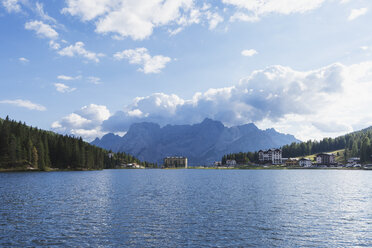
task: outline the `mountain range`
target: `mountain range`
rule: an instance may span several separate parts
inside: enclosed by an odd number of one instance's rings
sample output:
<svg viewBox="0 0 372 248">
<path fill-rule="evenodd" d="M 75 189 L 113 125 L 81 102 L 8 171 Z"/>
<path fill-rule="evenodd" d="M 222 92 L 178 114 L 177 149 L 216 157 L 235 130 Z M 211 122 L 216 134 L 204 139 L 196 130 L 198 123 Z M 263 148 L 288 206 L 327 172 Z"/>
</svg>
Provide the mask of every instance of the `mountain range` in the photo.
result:
<svg viewBox="0 0 372 248">
<path fill-rule="evenodd" d="M 206 118 L 205 120 L 200 123 L 191 125 L 167 125 L 163 127 L 155 123 L 145 122 L 132 124 L 126 134 L 122 137 L 111 133 L 104 135 L 101 139 L 96 138 L 91 144 L 116 152 L 126 152 L 142 160 L 162 164 L 163 158 L 169 156 L 186 156 L 190 165 L 206 165 L 211 164 L 215 161 L 220 161 L 222 156 L 226 154 L 239 152 L 256 151 L 261 149 L 276 148 L 294 142 L 301 142 L 292 135 L 279 133 L 274 129 L 261 130 L 252 123 L 238 126 L 228 127 L 224 126 L 221 122 Z"/>
</svg>

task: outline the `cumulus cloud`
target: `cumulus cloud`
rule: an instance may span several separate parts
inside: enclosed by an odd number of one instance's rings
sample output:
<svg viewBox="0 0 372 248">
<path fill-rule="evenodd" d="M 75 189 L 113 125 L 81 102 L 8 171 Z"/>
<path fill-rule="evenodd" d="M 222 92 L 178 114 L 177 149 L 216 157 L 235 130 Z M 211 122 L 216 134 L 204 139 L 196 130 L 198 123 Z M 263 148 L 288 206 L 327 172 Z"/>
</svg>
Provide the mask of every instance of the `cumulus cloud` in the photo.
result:
<svg viewBox="0 0 372 248">
<path fill-rule="evenodd" d="M 58 34 L 53 28 L 53 27 L 48 24 L 46 24 L 41 21 L 30 21 L 25 24 L 25 28 L 28 30 L 32 30 L 36 32 L 37 35 L 43 38 L 48 38 L 54 40 L 58 38 Z"/>
<path fill-rule="evenodd" d="M 351 21 L 357 18 L 366 14 L 368 10 L 367 8 L 362 8 L 358 9 L 352 9 L 350 14 L 348 18 L 349 21 Z"/>
<path fill-rule="evenodd" d="M 14 105 L 14 106 L 26 108 L 32 110 L 43 111 L 47 110 L 45 109 L 47 108 L 42 105 L 34 103 L 28 100 L 17 99 L 15 100 L 0 100 L 0 104 L 5 104 Z"/>
<path fill-rule="evenodd" d="M 343 90 L 343 73 L 345 66 L 337 63 L 317 70 L 304 72 L 294 70 L 288 67 L 280 66 L 272 66 L 265 69 L 252 72 L 247 78 L 242 79 L 238 85 L 230 87 L 215 89 L 210 89 L 203 93 L 196 93 L 192 99 L 185 100 L 175 95 L 167 95 L 160 92 L 147 97 L 141 97 L 135 98 L 132 104 L 117 112 L 108 120 L 104 122 L 103 127 L 108 131 L 125 131 L 132 122 L 151 121 L 163 125 L 171 123 L 176 124 L 193 123 L 198 122 L 207 117 L 221 121 L 228 125 L 233 125 L 260 121 L 265 119 L 276 120 L 283 118 L 288 114 L 311 114 Z"/>
<path fill-rule="evenodd" d="M 96 27 L 95 32 L 103 34 L 113 34 L 113 38 L 118 39 L 129 37 L 135 40 L 142 40 L 149 37 L 153 33 L 154 29 L 168 25 L 170 34 L 174 35 L 182 30 L 187 26 L 200 23 L 208 23 L 209 29 L 214 29 L 219 23 L 223 21 L 223 17 L 214 10 L 210 10 L 210 5 L 204 3 L 200 5 L 198 1 L 192 0 L 157 0 L 153 1 L 143 0 L 67 0 L 67 5 L 62 11 L 62 13 L 80 17 L 81 21 L 93 21 Z"/>
<path fill-rule="evenodd" d="M 250 57 L 258 53 L 257 51 L 253 49 L 248 49 L 250 50 L 244 50 L 240 53 L 244 56 L 246 56 Z"/>
<path fill-rule="evenodd" d="M 337 63 L 317 69 L 308 71 L 299 71 L 292 68 L 278 65 L 270 66 L 264 69 L 254 71 L 244 78 L 235 86 L 213 89 L 195 93 L 191 99 L 184 99 L 174 94 L 155 93 L 149 96 L 135 98 L 132 103 L 101 122 L 100 126 L 100 132 L 126 132 L 132 123 L 146 121 L 159 123 L 160 125 L 175 124 L 191 124 L 200 122 L 206 117 L 221 121 L 228 126 L 243 124 L 254 122 L 261 128 L 275 128 L 279 131 L 294 134 L 298 138 L 304 140 L 311 138 L 321 138 L 325 136 L 337 136 L 356 129 L 372 125 L 372 114 L 368 108 L 372 103 L 370 95 L 372 91 L 372 61 L 347 66 Z"/>
<path fill-rule="evenodd" d="M 181 18 L 185 18 L 187 19 L 193 9 L 193 0 L 181 0 L 177 1 L 171 0 L 159 1 L 135 0 L 119 0 L 115 1 L 107 0 L 67 0 L 67 7 L 62 10 L 63 13 L 67 13 L 74 16 L 78 16 L 84 21 L 89 21 L 94 20 L 96 25 L 96 32 L 101 33 L 114 33 L 124 37 L 131 37 L 132 39 L 139 40 L 143 39 L 151 35 L 155 27 L 163 26 L 176 21 Z"/>
<path fill-rule="evenodd" d="M 12 12 L 19 12 L 21 11 L 21 7 L 19 3 L 21 1 L 17 0 L 3 0 L 2 3 L 2 4 L 9 13 Z"/>
<path fill-rule="evenodd" d="M 171 58 L 164 56 L 161 55 L 151 56 L 146 48 L 138 48 L 134 49 L 130 49 L 115 53 L 114 56 L 115 59 L 120 60 L 125 59 L 129 60 L 130 65 L 131 64 L 137 64 L 143 66 L 138 70 L 144 72 L 145 74 L 152 73 L 160 73 L 162 68 L 163 69 L 166 65 L 167 63 L 171 61 Z"/>
<path fill-rule="evenodd" d="M 90 141 L 96 137 L 100 137 L 106 133 L 101 130 L 101 123 L 110 117 L 110 113 L 106 106 L 93 104 L 82 107 L 81 109 L 69 115 L 64 117 L 60 120 L 53 123 L 52 125 L 52 129 L 58 132 L 63 133 L 67 133 L 82 137 L 86 140 Z"/>
<path fill-rule="evenodd" d="M 76 88 L 72 88 L 62 83 L 55 83 L 54 85 L 57 91 L 61 93 L 66 93 L 71 92 L 76 90 Z"/>
<path fill-rule="evenodd" d="M 59 55 L 64 56 L 72 57 L 79 56 L 83 57 L 89 60 L 91 60 L 97 63 L 99 62 L 99 57 L 105 56 L 103 55 L 105 54 L 92 52 L 85 49 L 85 44 L 82 42 L 77 42 L 73 45 L 71 45 L 66 47 L 59 51 L 58 52 Z"/>
</svg>

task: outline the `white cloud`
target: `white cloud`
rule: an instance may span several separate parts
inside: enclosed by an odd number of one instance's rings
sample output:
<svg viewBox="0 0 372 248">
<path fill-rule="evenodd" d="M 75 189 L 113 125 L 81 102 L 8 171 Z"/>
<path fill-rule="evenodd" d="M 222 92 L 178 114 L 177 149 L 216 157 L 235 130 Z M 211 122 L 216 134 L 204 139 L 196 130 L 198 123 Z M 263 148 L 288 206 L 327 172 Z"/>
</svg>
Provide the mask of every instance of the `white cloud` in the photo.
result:
<svg viewBox="0 0 372 248">
<path fill-rule="evenodd" d="M 62 13 L 80 17 L 83 22 L 90 21 L 94 23 L 96 27 L 95 32 L 103 34 L 113 34 L 113 39 L 121 39 L 129 37 L 135 40 L 142 40 L 149 37 L 156 28 L 167 26 L 169 31 L 170 35 L 175 35 L 186 27 L 193 24 L 208 23 L 209 29 L 213 29 L 225 19 L 216 11 L 211 11 L 211 5 L 193 0 L 156 0 L 152 1 L 144 0 L 67 0 L 67 5 L 62 11 Z"/>
<path fill-rule="evenodd" d="M 80 75 L 75 77 L 64 75 L 59 75 L 58 74 L 57 79 L 68 81 L 77 80 L 81 79 L 81 76 Z"/>
<path fill-rule="evenodd" d="M 54 85 L 57 91 L 62 93 L 66 93 L 71 92 L 76 90 L 76 88 L 72 88 L 62 83 L 55 83 Z"/>
<path fill-rule="evenodd" d="M 367 8 L 362 8 L 358 9 L 352 9 L 350 14 L 348 18 L 349 21 L 351 21 L 357 18 L 366 14 L 368 10 Z"/>
<path fill-rule="evenodd" d="M 185 27 L 193 24 L 208 23 L 209 29 L 215 29 L 219 23 L 224 22 L 224 18 L 221 14 L 222 12 L 226 14 L 231 12 L 225 10 L 232 8 L 233 15 L 230 17 L 230 21 L 245 21 L 254 22 L 259 21 L 261 17 L 274 13 L 285 15 L 297 13 L 304 13 L 319 8 L 326 0 L 226 0 L 222 0 L 223 6 L 216 6 L 213 10 L 211 4 L 202 1 L 190 0 L 155 0 L 151 1 L 147 0 L 66 0 L 66 7 L 62 9 L 62 13 L 78 17 L 84 22 L 90 22 L 94 23 L 96 32 L 102 34 L 112 34 L 113 39 L 120 39 L 129 37 L 135 40 L 142 40 L 147 38 L 153 33 L 154 29 L 166 26 L 171 36 L 181 32 Z"/>
<path fill-rule="evenodd" d="M 49 42 L 49 47 L 53 49 L 54 50 L 59 50 L 60 48 L 60 44 L 52 40 Z"/>
<path fill-rule="evenodd" d="M 229 126 L 254 122 L 261 128 L 274 128 L 282 132 L 294 134 L 298 138 L 304 140 L 322 138 L 326 136 L 334 137 L 345 133 L 372 125 L 372 115 L 370 108 L 372 101 L 370 94 L 372 90 L 372 61 L 347 66 L 337 63 L 317 69 L 308 71 L 300 71 L 287 67 L 277 65 L 254 71 L 240 81 L 237 85 L 224 88 L 210 89 L 204 92 L 198 92 L 190 99 L 184 99 L 174 94 L 155 93 L 149 96 L 135 98 L 133 102 L 111 116 L 107 115 L 90 128 L 87 123 L 76 126 L 75 129 L 98 130 L 103 133 L 108 132 L 126 132 L 132 123 L 146 121 L 159 123 L 160 125 L 173 124 L 190 124 L 199 122 L 208 117 L 220 121 Z M 75 113 L 88 120 L 94 119 L 75 112 Z M 61 127 L 65 127 L 69 130 L 66 125 L 60 122 Z"/>
<path fill-rule="evenodd" d="M 57 22 L 54 18 L 50 17 L 47 13 L 44 12 L 44 8 L 42 3 L 36 2 L 36 11 L 37 13 L 43 20 L 48 21 L 53 23 L 57 23 Z"/>
<path fill-rule="evenodd" d="M 154 1 L 142 0 L 118 0 L 114 1 L 106 0 L 67 0 L 67 7 L 62 10 L 63 13 L 67 13 L 74 16 L 79 16 L 84 21 L 94 21 L 96 25 L 96 32 L 101 33 L 114 33 L 124 37 L 130 37 L 135 40 L 140 40 L 149 37 L 152 33 L 154 28 L 171 24 L 182 18 L 189 19 L 194 6 L 193 0 L 168 0 L 162 1 L 158 0 Z"/>
<path fill-rule="evenodd" d="M 93 83 L 91 84 L 96 84 L 97 85 L 102 83 L 100 78 L 98 77 L 97 77 L 92 76 L 88 77 L 88 82 Z"/>
<path fill-rule="evenodd" d="M 243 50 L 241 53 L 241 55 L 250 57 L 258 53 L 257 51 L 253 49 L 248 49 L 250 50 Z"/>
<path fill-rule="evenodd" d="M 162 68 L 163 69 L 166 65 L 167 63 L 171 61 L 171 58 L 164 56 L 161 55 L 151 56 L 146 48 L 138 48 L 134 49 L 130 49 L 115 53 L 114 56 L 115 59 L 120 60 L 124 59 L 128 59 L 130 64 L 137 64 L 143 66 L 138 70 L 144 72 L 145 74 L 152 73 L 160 73 Z"/>
<path fill-rule="evenodd" d="M 252 22 L 256 22 L 260 20 L 258 16 L 250 15 L 246 14 L 242 12 L 236 12 L 230 17 L 230 21 L 232 22 L 237 21 Z"/>
<path fill-rule="evenodd" d="M 38 36 L 42 37 L 43 38 L 48 38 L 54 40 L 58 38 L 58 33 L 48 24 L 46 24 L 41 21 L 30 21 L 25 24 L 25 28 L 28 30 L 34 30 Z"/>
<path fill-rule="evenodd" d="M 62 133 L 68 133 L 80 136 L 89 141 L 97 137 L 101 137 L 106 133 L 101 130 L 101 123 L 110 117 L 110 113 L 106 106 L 102 105 L 91 104 L 83 107 L 81 109 L 69 115 L 64 117 L 60 120 L 53 123 L 51 128 L 56 131 Z"/>
<path fill-rule="evenodd" d="M 45 111 L 46 109 L 47 108 L 40 104 L 32 103 L 32 102 L 28 100 L 17 99 L 15 100 L 0 100 L 0 104 L 8 104 L 13 105 L 19 107 L 23 107 L 32 110 Z"/>
<path fill-rule="evenodd" d="M 209 11 L 207 11 L 206 14 L 206 16 L 209 22 L 209 29 L 211 30 L 216 28 L 218 24 L 224 21 L 223 17 L 221 17 L 217 12 L 213 13 Z"/>
<path fill-rule="evenodd" d="M 337 63 L 316 70 L 308 71 L 297 71 L 288 67 L 278 66 L 271 66 L 263 70 L 254 71 L 247 77 L 241 80 L 239 84 L 231 87 L 216 89 L 211 89 L 203 93 L 196 93 L 192 99 L 186 100 L 174 95 L 159 93 L 146 97 L 135 98 L 131 105 L 126 106 L 123 111 L 119 111 L 103 123 L 104 130 L 113 132 L 120 131 L 126 131 L 131 123 L 143 121 L 149 121 L 156 122 L 162 125 L 175 124 L 196 123 L 207 117 L 221 121 L 225 124 L 230 125 L 244 124 L 253 121 L 263 128 L 274 127 L 281 131 L 296 134 L 300 139 L 315 138 L 321 138 L 324 134 L 333 136 L 352 130 L 357 126 L 361 126 L 361 117 L 370 115 L 372 120 L 372 114 L 368 114 L 369 98 L 368 94 L 372 89 L 372 62 L 347 66 Z M 329 129 L 333 125 L 335 129 Z M 367 121 L 364 126 L 368 125 Z"/>
<path fill-rule="evenodd" d="M 243 21 L 248 21 L 252 22 L 259 21 L 260 17 L 268 14 L 275 13 L 286 15 L 297 13 L 304 13 L 315 9 L 320 7 L 325 0 L 264 0 L 266 1 L 258 0 L 222 0 L 223 3 L 229 5 L 233 6 L 237 8 L 237 12 L 230 18 L 230 21 L 238 20 Z M 241 12 L 246 11 L 247 13 Z"/>
<path fill-rule="evenodd" d="M 21 7 L 19 3 L 21 1 L 17 0 L 3 0 L 2 3 L 3 5 L 9 13 L 14 12 L 19 12 L 21 11 Z"/>
<path fill-rule="evenodd" d="M 99 57 L 101 57 L 105 55 L 101 53 L 97 53 L 89 51 L 84 48 L 85 44 L 82 42 L 77 42 L 73 45 L 71 45 L 62 49 L 63 50 L 58 51 L 58 54 L 62 56 L 66 56 L 70 57 L 79 56 L 83 57 L 89 60 L 91 60 L 97 63 L 99 62 Z"/>
<path fill-rule="evenodd" d="M 19 61 L 23 63 L 28 63 L 29 61 L 27 58 L 21 57 L 20 56 Z"/>
</svg>

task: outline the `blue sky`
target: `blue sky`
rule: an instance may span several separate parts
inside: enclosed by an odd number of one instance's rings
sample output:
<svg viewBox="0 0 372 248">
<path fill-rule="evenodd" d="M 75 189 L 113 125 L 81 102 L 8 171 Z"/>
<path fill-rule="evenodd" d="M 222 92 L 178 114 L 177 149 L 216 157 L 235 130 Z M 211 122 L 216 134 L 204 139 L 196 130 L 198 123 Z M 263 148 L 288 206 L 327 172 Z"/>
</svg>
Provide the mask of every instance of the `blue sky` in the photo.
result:
<svg viewBox="0 0 372 248">
<path fill-rule="evenodd" d="M 0 116 L 24 121 L 31 125 L 58 132 L 78 135 L 89 141 L 108 132 L 124 134 L 132 122 L 151 121 L 161 124 L 190 124 L 199 122 L 206 117 L 218 120 L 229 126 L 253 122 L 261 128 L 273 127 L 282 132 L 294 134 L 301 139 L 317 139 L 327 136 L 335 136 L 372 125 L 372 113 L 368 108 L 372 103 L 370 95 L 372 88 L 372 17 L 371 12 L 372 2 L 365 0 L 236 0 L 201 1 L 191 0 L 76 0 L 57 1 L 0 0 L 0 87 Z"/>
</svg>

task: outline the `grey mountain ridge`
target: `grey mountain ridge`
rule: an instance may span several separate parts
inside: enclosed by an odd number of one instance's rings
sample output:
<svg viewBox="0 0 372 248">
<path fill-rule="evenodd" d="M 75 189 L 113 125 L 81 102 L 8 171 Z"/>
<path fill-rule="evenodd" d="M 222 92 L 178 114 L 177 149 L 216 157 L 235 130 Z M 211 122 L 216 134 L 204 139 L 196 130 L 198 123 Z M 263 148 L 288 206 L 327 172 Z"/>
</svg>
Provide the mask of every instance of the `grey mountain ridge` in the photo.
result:
<svg viewBox="0 0 372 248">
<path fill-rule="evenodd" d="M 220 161 L 223 155 L 231 153 L 254 151 L 271 148 L 278 148 L 284 145 L 294 142 L 301 142 L 292 135 L 279 133 L 274 129 L 261 130 L 252 123 L 238 126 L 229 127 L 225 127 L 221 122 L 212 120 L 207 118 L 201 123 L 190 125 L 168 125 L 161 127 L 157 124 L 148 122 L 136 123 L 131 125 L 127 133 L 122 137 L 111 133 L 107 134 L 100 139 L 96 138 L 91 144 L 116 152 L 126 152 L 142 160 L 162 164 L 163 158 L 167 156 L 187 156 L 190 165 L 207 165 L 211 164 L 215 161 Z"/>
</svg>

